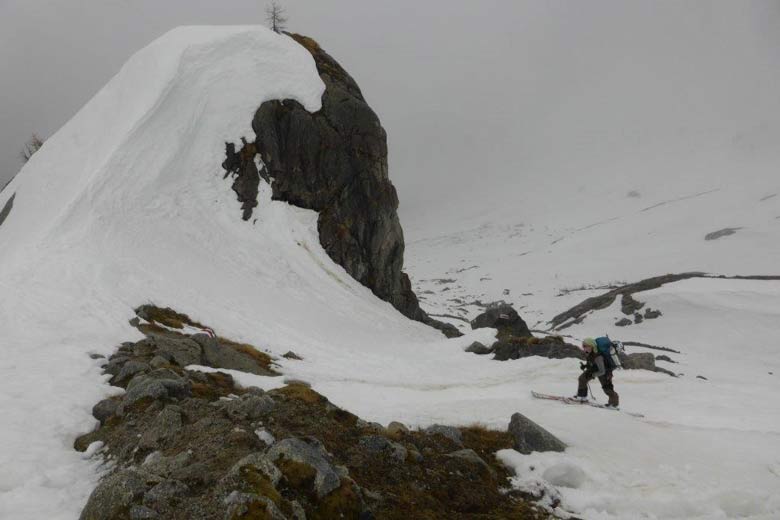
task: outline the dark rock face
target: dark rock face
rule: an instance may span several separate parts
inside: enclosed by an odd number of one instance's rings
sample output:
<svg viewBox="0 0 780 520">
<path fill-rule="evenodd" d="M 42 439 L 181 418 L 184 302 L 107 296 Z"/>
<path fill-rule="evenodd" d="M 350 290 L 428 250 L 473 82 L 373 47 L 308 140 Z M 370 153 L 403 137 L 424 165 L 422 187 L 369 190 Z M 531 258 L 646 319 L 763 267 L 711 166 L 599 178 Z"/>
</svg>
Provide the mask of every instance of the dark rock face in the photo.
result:
<svg viewBox="0 0 780 520">
<path fill-rule="evenodd" d="M 543 428 L 520 413 L 516 413 L 512 415 L 508 428 L 509 433 L 514 437 L 515 444 L 514 449 L 524 454 L 529 454 L 535 451 L 539 452 L 550 451 L 562 452 L 566 449 L 566 445 L 551 433 Z"/>
<path fill-rule="evenodd" d="M 509 341 L 498 341 L 491 347 L 494 354 L 493 359 L 500 361 L 513 360 L 533 356 L 537 356 L 546 357 L 552 359 L 562 359 L 567 358 L 584 359 L 583 351 L 579 348 L 573 345 L 551 339 L 545 338 L 539 341 L 524 343 Z"/>
<path fill-rule="evenodd" d="M 252 121 L 257 141 L 244 144 L 239 152 L 229 143 L 224 168 L 237 176 L 233 186 L 241 201 L 244 220 L 251 218 L 259 177 L 267 175 L 273 178 L 273 198 L 319 212 L 318 227 L 321 244 L 334 261 L 345 268 L 348 273 L 410 318 L 422 321 L 425 317 L 412 290 L 408 276 L 402 272 L 404 247 L 403 235 L 397 212 L 398 196 L 388 177 L 386 134 L 373 110 L 366 103 L 358 86 L 348 73 L 312 39 L 295 34 L 291 37 L 311 52 L 326 89 L 322 99 L 322 109 L 314 114 L 307 112 L 297 101 L 278 100 L 263 102 Z M 258 171 L 254 161 L 255 154 L 260 154 L 265 171 Z"/>
<path fill-rule="evenodd" d="M 4 205 L 0 213 L 0 224 L 1 226 L 10 213 L 13 207 L 14 197 L 15 199 L 15 194 L 13 194 Z"/>
<path fill-rule="evenodd" d="M 504 303 L 499 303 L 491 306 L 483 313 L 476 317 L 471 323 L 472 329 L 484 328 L 486 327 L 498 329 L 500 336 L 530 337 L 531 333 L 526 323 L 522 319 L 511 305 Z"/>
<path fill-rule="evenodd" d="M 656 366 L 656 359 L 654 355 L 650 353 L 633 353 L 631 354 L 621 354 L 619 355 L 621 363 L 624 369 L 642 369 L 657 372 L 665 373 L 676 378 L 676 374 L 664 368 Z"/>
</svg>

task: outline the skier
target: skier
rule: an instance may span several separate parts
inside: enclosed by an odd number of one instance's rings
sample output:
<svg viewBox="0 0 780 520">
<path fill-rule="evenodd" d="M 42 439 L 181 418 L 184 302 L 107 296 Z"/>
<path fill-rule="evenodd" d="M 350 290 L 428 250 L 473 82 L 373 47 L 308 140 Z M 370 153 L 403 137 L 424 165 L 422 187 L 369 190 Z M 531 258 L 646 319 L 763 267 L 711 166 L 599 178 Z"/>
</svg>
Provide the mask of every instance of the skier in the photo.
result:
<svg viewBox="0 0 780 520">
<path fill-rule="evenodd" d="M 619 404 L 619 396 L 615 391 L 612 382 L 612 372 L 611 365 L 596 348 L 596 341 L 592 338 L 587 338 L 582 342 L 582 347 L 586 355 L 585 362 L 580 365 L 583 371 L 579 378 L 579 382 L 577 394 L 574 399 L 582 401 L 588 401 L 588 382 L 598 376 L 603 390 L 608 397 L 608 407 L 618 408 Z"/>
</svg>

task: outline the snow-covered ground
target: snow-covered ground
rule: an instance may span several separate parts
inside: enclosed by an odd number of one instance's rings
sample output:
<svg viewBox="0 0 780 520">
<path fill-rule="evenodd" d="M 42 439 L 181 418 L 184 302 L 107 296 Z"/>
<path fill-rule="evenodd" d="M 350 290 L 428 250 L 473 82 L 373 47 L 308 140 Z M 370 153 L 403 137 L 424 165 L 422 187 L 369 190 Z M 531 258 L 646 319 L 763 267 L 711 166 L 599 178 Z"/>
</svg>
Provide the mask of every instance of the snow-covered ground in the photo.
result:
<svg viewBox="0 0 780 520">
<path fill-rule="evenodd" d="M 100 473 L 99 464 L 72 450 L 74 437 L 92 427 L 91 406 L 113 391 L 89 353 L 109 354 L 119 342 L 140 337 L 127 323 L 135 306 L 147 302 L 171 306 L 221 333 L 279 354 L 293 349 L 304 361 L 279 360 L 285 375 L 306 380 L 331 400 L 368 420 L 424 426 L 435 422 L 506 427 L 512 412 L 522 412 L 570 444 L 566 454 L 501 455 L 523 470 L 517 485 L 527 486 L 536 473 L 579 487 L 561 489 L 564 507 L 586 518 L 776 518 L 780 513 L 780 419 L 776 412 L 780 350 L 774 348 L 780 316 L 780 282 L 690 280 L 640 295 L 664 317 L 629 327 L 632 339 L 679 348 L 679 378 L 639 371 L 621 372 L 615 381 L 626 409 L 646 414 L 646 418 L 531 400 L 530 389 L 573 394 L 578 369 L 576 361 L 533 358 L 501 363 L 462 351 L 472 341 L 490 342 L 494 331 L 482 329 L 452 340 L 405 318 L 333 264 L 318 243 L 315 213 L 272 201 L 265 185 L 254 221 L 246 223 L 220 166 L 226 141 L 250 135 L 251 114 L 262 100 L 289 96 L 317 111 L 323 86 L 308 53 L 291 40 L 260 28 L 178 28 L 138 53 L 78 115 L 50 139 L 0 195 L 0 209 L 15 192 L 14 207 L 0 229 L 0 417 L 0 519 L 75 519 Z M 542 321 L 592 293 L 553 294 L 566 287 L 634 279 L 661 271 L 697 269 L 744 274 L 770 274 L 778 258 L 779 197 L 758 200 L 780 190 L 780 186 L 757 182 L 744 189 L 744 200 L 726 189 L 666 205 L 671 211 L 641 210 L 676 196 L 628 198 L 611 206 L 561 211 L 578 199 L 574 189 L 532 227 L 513 220 L 516 207 L 452 222 L 466 231 L 450 234 L 441 228 L 410 244 L 409 270 L 415 279 L 454 277 L 453 284 L 425 283 L 445 296 L 427 295 L 426 309 L 453 313 L 448 294 L 496 300 L 506 288 L 524 315 Z M 567 331 L 577 337 L 610 331 L 618 310 L 608 308 Z M 722 227 L 745 228 L 713 242 L 702 236 Z M 525 206 L 543 212 L 542 197 L 531 197 Z M 679 240 L 660 243 L 671 234 Z"/>
</svg>

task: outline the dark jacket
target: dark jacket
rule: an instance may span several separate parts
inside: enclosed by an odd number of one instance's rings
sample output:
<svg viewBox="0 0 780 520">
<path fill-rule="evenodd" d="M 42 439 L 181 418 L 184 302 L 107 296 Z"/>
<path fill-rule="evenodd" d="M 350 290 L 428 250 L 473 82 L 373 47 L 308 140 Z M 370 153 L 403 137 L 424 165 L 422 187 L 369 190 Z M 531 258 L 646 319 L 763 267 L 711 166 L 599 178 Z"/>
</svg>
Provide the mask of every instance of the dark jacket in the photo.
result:
<svg viewBox="0 0 780 520">
<path fill-rule="evenodd" d="M 585 365 L 585 371 L 594 377 L 601 377 L 611 372 L 609 364 L 604 359 L 603 355 L 595 349 L 586 354 Z"/>
</svg>

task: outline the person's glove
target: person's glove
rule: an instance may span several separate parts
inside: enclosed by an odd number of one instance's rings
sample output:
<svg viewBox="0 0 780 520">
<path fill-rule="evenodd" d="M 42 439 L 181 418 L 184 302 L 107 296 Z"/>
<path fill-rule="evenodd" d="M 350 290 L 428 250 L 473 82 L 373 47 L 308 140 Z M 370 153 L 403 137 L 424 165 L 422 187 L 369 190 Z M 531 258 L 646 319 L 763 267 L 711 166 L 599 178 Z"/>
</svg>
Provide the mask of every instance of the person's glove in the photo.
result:
<svg viewBox="0 0 780 520">
<path fill-rule="evenodd" d="M 585 363 L 580 363 L 580 368 L 582 371 L 586 370 L 587 366 Z"/>
</svg>

